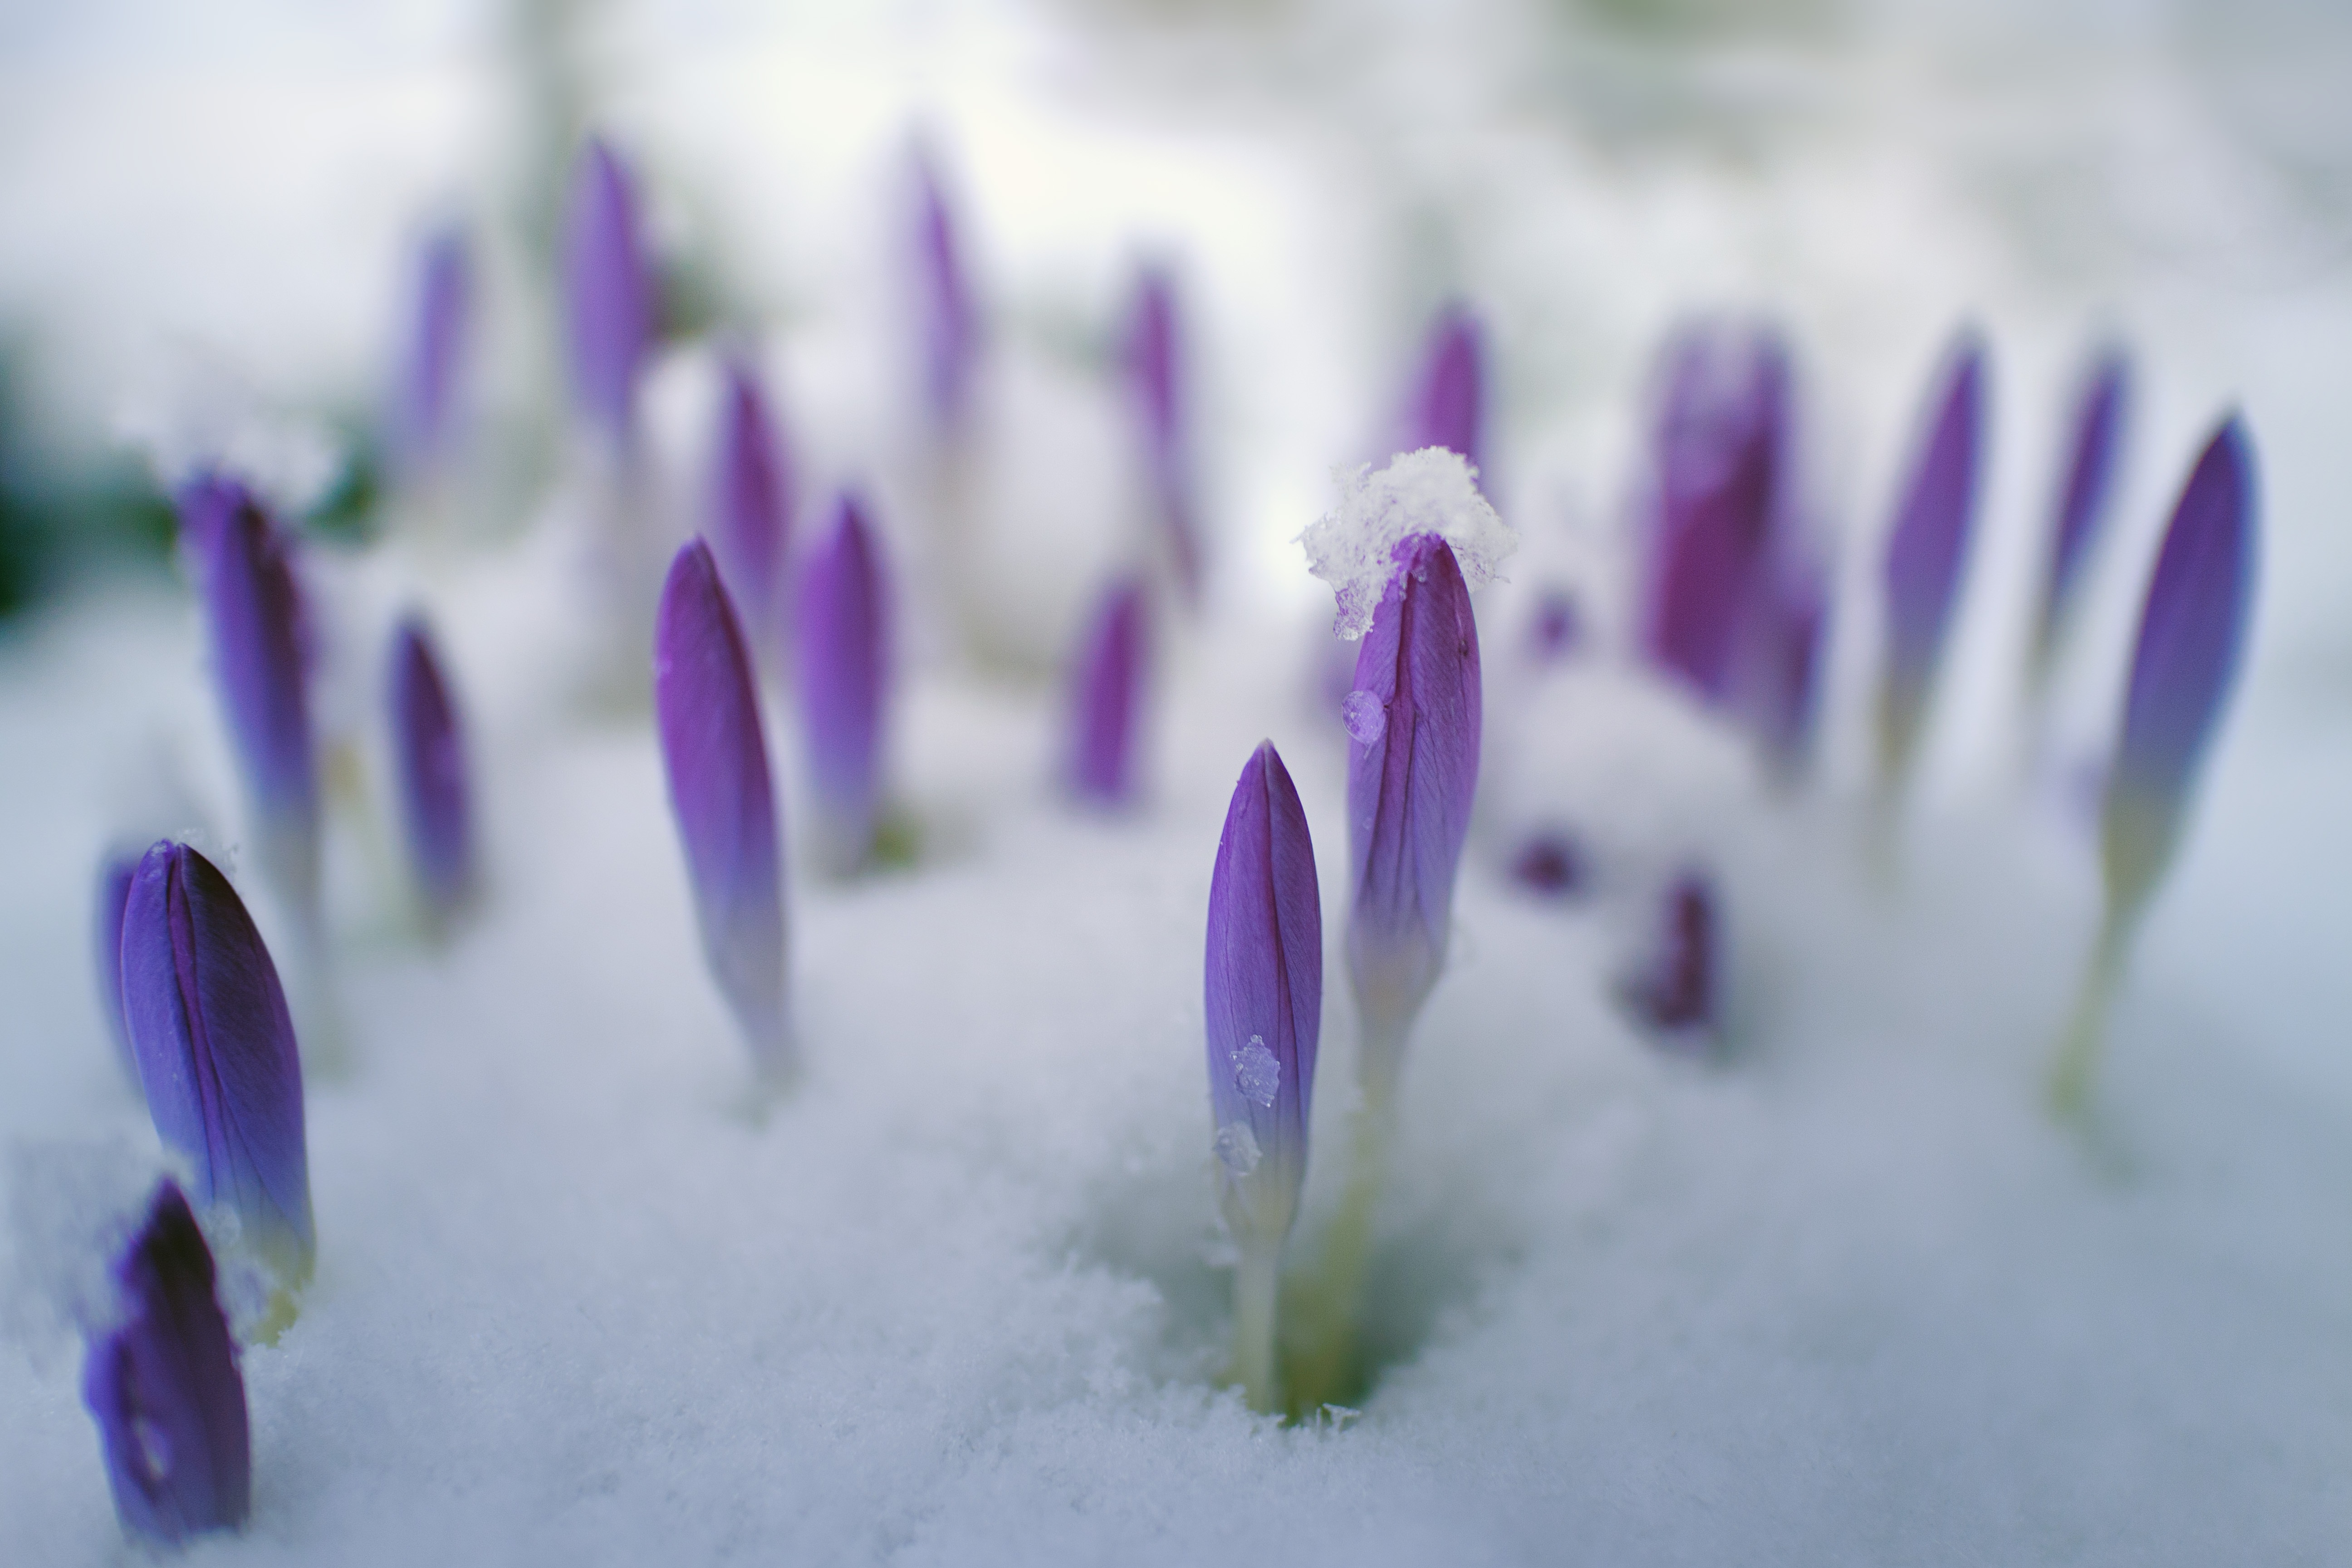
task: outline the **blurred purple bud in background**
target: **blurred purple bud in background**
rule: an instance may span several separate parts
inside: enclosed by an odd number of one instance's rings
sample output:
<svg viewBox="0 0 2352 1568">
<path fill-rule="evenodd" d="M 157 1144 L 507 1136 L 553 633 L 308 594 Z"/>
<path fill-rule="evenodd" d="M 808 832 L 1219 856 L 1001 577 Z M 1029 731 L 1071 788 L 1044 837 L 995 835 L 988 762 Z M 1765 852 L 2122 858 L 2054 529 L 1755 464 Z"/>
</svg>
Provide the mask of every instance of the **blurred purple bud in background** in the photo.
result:
<svg viewBox="0 0 2352 1568">
<path fill-rule="evenodd" d="M 437 230 L 426 240 L 417 258 L 414 299 L 402 353 L 393 412 L 393 441 L 401 467 L 413 477 L 429 472 L 450 458 L 459 436 L 460 384 L 473 311 L 473 282 L 464 231 L 452 225 Z"/>
<path fill-rule="evenodd" d="M 2110 910 L 2125 914 L 2136 910 L 2168 867 L 2194 785 L 2233 686 L 2250 623 L 2256 552 L 2254 457 L 2241 417 L 2233 413 L 2221 423 L 2199 457 L 2175 507 L 2147 589 L 2126 700 L 2121 735 L 2108 784 L 2102 828 Z"/>
<path fill-rule="evenodd" d="M 126 903 L 121 948 L 123 1011 L 152 1119 L 163 1145 L 186 1163 L 195 1202 L 226 1205 L 238 1216 L 244 1243 L 275 1273 L 281 1290 L 296 1289 L 310 1277 L 315 1247 L 308 1173 L 302 1076 L 293 1026 L 272 959 L 236 890 L 209 860 L 184 844 L 165 840 L 150 848 L 138 866 Z"/>
<path fill-rule="evenodd" d="M 1480 320 L 1466 305 L 1455 300 L 1442 307 L 1431 326 L 1410 409 L 1403 449 L 1417 450 L 1433 446 L 1448 448 L 1462 456 L 1485 481 L 1486 340 Z"/>
<path fill-rule="evenodd" d="M 467 746 L 460 719 L 430 633 L 421 616 L 413 613 L 403 618 L 394 636 L 389 694 L 394 772 L 410 866 L 429 921 L 438 929 L 462 907 L 473 889 L 476 873 L 474 832 Z"/>
<path fill-rule="evenodd" d="M 1144 268 L 1138 279 L 1124 344 L 1124 368 L 1141 436 L 1152 505 L 1179 586 L 1187 603 L 1198 603 L 1202 565 L 1194 506 L 1185 367 L 1173 279 L 1162 267 Z"/>
<path fill-rule="evenodd" d="M 657 288 L 644 244 L 636 197 L 630 174 L 609 146 L 599 138 L 584 143 L 573 164 L 564 230 L 563 273 L 565 316 L 574 406 L 590 426 L 616 451 L 628 449 L 633 442 L 638 379 L 654 343 L 657 323 Z"/>
<path fill-rule="evenodd" d="M 1508 871 L 1513 881 L 1538 896 L 1550 899 L 1567 899 L 1582 892 L 1590 878 L 1583 851 L 1574 837 L 1563 830 L 1549 829 L 1531 834 L 1524 839 L 1509 861 Z"/>
<path fill-rule="evenodd" d="M 878 548 L 860 498 L 845 491 L 838 500 L 833 528 L 812 547 L 802 568 L 796 613 L 797 671 L 813 793 L 811 814 L 814 841 L 822 868 L 835 877 L 852 874 L 872 855 L 880 810 L 881 759 L 888 682 L 887 594 Z"/>
<path fill-rule="evenodd" d="M 1947 354 L 1927 428 L 1902 492 L 1885 557 L 1885 642 L 1876 714 L 1878 763 L 1883 782 L 1893 787 L 1906 775 L 1921 731 L 1957 604 L 1980 489 L 1980 444 L 1985 415 L 1985 347 L 1971 327 L 1964 330 Z"/>
<path fill-rule="evenodd" d="M 1355 674 L 1356 691 L 1370 696 L 1383 720 L 1377 727 L 1351 724 L 1348 796 L 1353 888 L 1347 953 L 1367 1043 L 1360 1063 L 1370 1102 L 1385 1106 L 1401 1063 L 1406 1035 L 1443 966 L 1451 929 L 1454 886 L 1475 794 L 1480 751 L 1482 711 L 1478 640 L 1467 589 L 1451 547 L 1436 535 L 1419 535 L 1400 543 L 1398 569 L 1360 646 Z"/>
<path fill-rule="evenodd" d="M 1585 632 L 1583 617 L 1575 594 L 1564 587 L 1554 585 L 1541 589 L 1528 624 L 1528 648 L 1530 660 L 1539 668 L 1557 663 L 1572 656 L 1584 645 Z"/>
<path fill-rule="evenodd" d="M 1114 584 L 1104 595 L 1087 628 L 1073 668 L 1069 697 L 1070 730 L 1067 784 L 1073 795 L 1085 803 L 1113 809 L 1132 805 L 1138 793 L 1137 761 L 1149 647 L 1147 598 L 1141 583 L 1127 578 Z"/>
<path fill-rule="evenodd" d="M 943 437 L 960 437 L 969 424 L 980 346 L 980 322 L 961 237 L 940 171 L 929 149 L 919 148 L 916 155 L 917 206 L 914 239 L 925 391 L 933 429 Z"/>
<path fill-rule="evenodd" d="M 1204 995 L 1208 1069 L 1221 1207 L 1234 1236 L 1245 1242 L 1277 1242 L 1290 1228 L 1306 1171 L 1307 1134 L 1321 1012 L 1322 948 L 1318 885 L 1308 826 L 1298 795 L 1276 751 L 1268 742 L 1255 749 L 1236 783 L 1219 842 L 1209 900 Z"/>
<path fill-rule="evenodd" d="M 105 1467 L 119 1520 L 127 1533 L 151 1544 L 177 1547 L 199 1533 L 239 1529 L 250 1511 L 250 1440 L 245 1389 L 234 1343 L 216 1294 L 214 1258 L 180 1188 L 167 1178 L 156 1189 L 146 1222 L 114 1266 L 116 1321 L 89 1338 L 81 1394 L 99 1427 Z"/>
<path fill-rule="evenodd" d="M 1655 1044 L 1678 1051 L 1704 1054 L 1717 1048 L 1719 1026 L 1720 945 L 1719 918 L 1712 885 L 1702 873 L 1685 869 L 1666 888 L 1638 969 L 1620 985 L 1619 997 L 1630 1016 Z"/>
<path fill-rule="evenodd" d="M 140 1074 L 130 1044 L 121 995 L 121 935 L 124 912 L 131 882 L 139 862 L 139 855 L 110 852 L 101 860 L 93 920 L 93 942 L 100 1005 L 120 1060 L 135 1083 Z"/>
<path fill-rule="evenodd" d="M 1761 324 L 1706 319 L 1680 328 L 1666 344 L 1645 544 L 1642 643 L 1657 666 L 1710 702 L 1727 702 L 1738 676 L 1737 666 L 1785 506 L 1792 399 L 1789 354 L 1778 332 Z"/>
<path fill-rule="evenodd" d="M 654 697 L 669 794 L 696 901 L 698 927 L 707 960 L 764 1074 L 778 1077 L 792 1066 L 785 1011 L 785 931 L 777 814 L 753 669 L 741 631 L 707 543 L 697 538 L 678 551 L 662 591 L 655 637 Z"/>
<path fill-rule="evenodd" d="M 289 542 L 246 489 L 231 480 L 206 479 L 182 491 L 183 531 L 205 557 L 198 583 L 206 615 L 215 681 L 246 790 L 257 858 L 266 875 L 307 919 L 314 917 L 318 900 L 320 802 L 306 681 L 301 597 L 291 566 Z"/>
<path fill-rule="evenodd" d="M 782 440 L 758 374 L 746 359 L 732 355 L 727 360 L 709 491 L 709 538 L 733 601 L 741 613 L 753 647 L 772 655 L 785 598 L 784 574 L 797 501 L 791 448 Z"/>
<path fill-rule="evenodd" d="M 1802 773 L 1811 752 L 1816 724 L 1829 598 L 1825 567 L 1790 549 L 1781 562 L 1769 566 L 1752 611 L 1743 654 L 1742 705 L 1769 768 L 1778 778 L 1790 781 Z"/>
<path fill-rule="evenodd" d="M 2101 353 L 2085 376 L 2077 395 L 2067 459 L 2057 496 L 2047 570 L 2034 626 L 2031 673 L 2037 685 L 2046 677 L 2050 662 L 2080 590 L 2084 568 L 2111 506 L 2130 395 L 2130 365 L 2122 349 L 2110 346 Z"/>
</svg>

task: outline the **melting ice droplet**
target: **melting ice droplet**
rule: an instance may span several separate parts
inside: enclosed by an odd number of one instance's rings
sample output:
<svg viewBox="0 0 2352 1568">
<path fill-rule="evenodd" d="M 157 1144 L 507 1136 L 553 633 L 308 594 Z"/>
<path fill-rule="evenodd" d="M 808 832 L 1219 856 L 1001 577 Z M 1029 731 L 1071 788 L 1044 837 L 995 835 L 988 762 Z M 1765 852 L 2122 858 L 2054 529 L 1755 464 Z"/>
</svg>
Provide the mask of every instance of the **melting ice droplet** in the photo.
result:
<svg viewBox="0 0 2352 1568">
<path fill-rule="evenodd" d="M 1472 591 L 1499 575 L 1500 564 L 1517 548 L 1517 533 L 1501 520 L 1476 488 L 1473 468 L 1460 455 L 1440 447 L 1399 456 L 1376 473 L 1366 468 L 1339 475 L 1340 505 L 1301 533 L 1311 573 L 1332 586 L 1338 602 L 1337 632 L 1350 641 L 1364 636 L 1412 542 L 1433 534 L 1451 546 L 1465 584 Z"/>
<path fill-rule="evenodd" d="M 1248 1043 L 1234 1057 L 1234 1083 L 1242 1093 L 1263 1109 L 1271 1109 L 1274 1105 L 1281 1080 L 1280 1061 L 1266 1047 L 1261 1036 L 1253 1035 Z"/>
<path fill-rule="evenodd" d="M 1350 691 L 1342 701 L 1341 710 L 1343 721 L 1351 738 L 1359 744 L 1370 746 L 1380 741 L 1386 728 L 1387 717 L 1385 705 L 1375 692 L 1359 689 Z"/>
<path fill-rule="evenodd" d="M 1217 1129 L 1213 1146 L 1216 1156 L 1229 1173 L 1235 1177 L 1246 1177 L 1255 1171 L 1262 1158 L 1262 1152 L 1254 1132 L 1246 1121 L 1236 1121 Z"/>
</svg>

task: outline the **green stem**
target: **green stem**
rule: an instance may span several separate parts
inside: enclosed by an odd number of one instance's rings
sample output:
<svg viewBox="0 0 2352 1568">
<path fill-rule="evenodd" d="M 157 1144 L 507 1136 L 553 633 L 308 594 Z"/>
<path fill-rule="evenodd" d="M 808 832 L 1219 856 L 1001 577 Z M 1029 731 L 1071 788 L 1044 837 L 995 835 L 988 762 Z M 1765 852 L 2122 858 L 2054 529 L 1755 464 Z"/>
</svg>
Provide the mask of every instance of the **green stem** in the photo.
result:
<svg viewBox="0 0 2352 1568">
<path fill-rule="evenodd" d="M 1282 1411 L 1276 1352 L 1280 1240 L 1268 1243 L 1253 1240 L 1244 1246 L 1235 1279 L 1234 1372 L 1252 1410 L 1272 1415 Z"/>
<path fill-rule="evenodd" d="M 2129 911 L 2119 910 L 2111 903 L 2104 916 L 2096 945 L 2076 994 L 2067 1026 L 2060 1040 L 2047 1085 L 2051 1110 L 2062 1120 L 2078 1120 L 2084 1113 L 2102 1048 L 2107 1011 L 2121 973 L 2131 924 Z"/>
<path fill-rule="evenodd" d="M 1385 1174 L 1392 1114 L 1386 1094 L 1368 1099 L 1352 1118 L 1349 1179 L 1338 1211 L 1325 1237 L 1315 1291 L 1303 1304 L 1307 1342 L 1290 1363 L 1294 1412 L 1303 1414 L 1357 1396 L 1357 1335 L 1364 1283 L 1370 1261 L 1373 1214 Z"/>
</svg>

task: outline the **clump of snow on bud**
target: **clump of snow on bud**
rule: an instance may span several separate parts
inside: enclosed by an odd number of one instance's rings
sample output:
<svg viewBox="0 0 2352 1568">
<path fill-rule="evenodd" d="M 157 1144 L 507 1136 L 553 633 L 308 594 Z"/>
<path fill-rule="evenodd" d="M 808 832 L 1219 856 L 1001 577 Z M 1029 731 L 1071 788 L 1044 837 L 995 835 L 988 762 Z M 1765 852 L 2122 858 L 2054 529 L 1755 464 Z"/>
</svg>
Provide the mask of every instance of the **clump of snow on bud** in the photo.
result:
<svg viewBox="0 0 2352 1568">
<path fill-rule="evenodd" d="M 1385 731 L 1387 718 L 1386 707 L 1376 693 L 1362 689 L 1354 689 L 1342 700 L 1341 711 L 1343 721 L 1351 738 L 1360 744 L 1369 746 L 1378 742 Z"/>
<path fill-rule="evenodd" d="M 1248 1122 L 1237 1121 L 1219 1128 L 1213 1142 L 1213 1150 L 1215 1155 L 1235 1177 L 1248 1176 L 1262 1161 L 1262 1150 Z"/>
<path fill-rule="evenodd" d="M 1396 570 L 1399 547 L 1407 540 L 1435 533 L 1451 545 L 1467 587 L 1474 592 L 1494 578 L 1519 542 L 1517 531 L 1503 521 L 1477 489 L 1474 467 L 1450 449 L 1433 447 L 1398 456 L 1376 473 L 1367 466 L 1337 474 L 1340 504 L 1300 534 L 1312 574 L 1333 587 L 1339 606 L 1334 630 L 1350 641 L 1362 637 Z"/>
<path fill-rule="evenodd" d="M 1255 1035 L 1234 1057 L 1234 1085 L 1249 1099 L 1262 1108 L 1271 1109 L 1274 1104 L 1280 1086 L 1281 1062 L 1265 1045 L 1262 1037 Z"/>
</svg>

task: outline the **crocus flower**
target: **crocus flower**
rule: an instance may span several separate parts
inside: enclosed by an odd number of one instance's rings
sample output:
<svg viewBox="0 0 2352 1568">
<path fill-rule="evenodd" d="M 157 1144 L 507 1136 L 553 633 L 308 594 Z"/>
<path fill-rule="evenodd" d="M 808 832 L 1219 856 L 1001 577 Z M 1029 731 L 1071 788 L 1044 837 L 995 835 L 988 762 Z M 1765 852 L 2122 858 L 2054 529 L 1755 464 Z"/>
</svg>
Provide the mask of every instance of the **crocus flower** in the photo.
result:
<svg viewBox="0 0 2352 1568">
<path fill-rule="evenodd" d="M 589 426 L 615 450 L 626 450 L 633 442 L 638 378 L 653 344 L 657 319 L 657 290 L 643 244 L 636 198 L 629 173 L 605 142 L 593 138 L 582 149 L 573 165 L 564 233 L 563 270 L 566 322 L 573 405 Z"/>
<path fill-rule="evenodd" d="M 138 857 L 110 853 L 101 861 L 93 924 L 93 941 L 100 1007 L 120 1059 L 135 1080 L 139 1074 L 130 1046 L 121 997 L 121 938 L 123 917 L 132 879 L 138 865 Z"/>
<path fill-rule="evenodd" d="M 184 1163 L 194 1201 L 234 1210 L 246 1245 L 275 1273 L 281 1290 L 296 1290 L 310 1276 L 315 1247 L 308 1175 L 301 1072 L 294 1030 L 271 956 L 236 891 L 211 862 L 187 845 L 165 840 L 149 848 L 135 872 L 124 910 L 121 950 L 123 1013 L 153 1125 L 165 1147 Z"/>
<path fill-rule="evenodd" d="M 1130 579 L 1113 584 L 1097 610 L 1079 651 L 1071 683 L 1068 787 L 1082 801 L 1108 808 L 1130 805 L 1136 795 L 1136 753 L 1148 645 L 1147 606 L 1142 584 Z"/>
<path fill-rule="evenodd" d="M 1709 880 L 1695 871 L 1684 871 L 1665 889 L 1658 921 L 1639 970 L 1622 984 L 1618 995 L 1626 1011 L 1655 1042 L 1671 1048 L 1697 1051 L 1712 1049 L 1719 1024 L 1719 934 L 1716 901 Z"/>
<path fill-rule="evenodd" d="M 831 875 L 847 875 L 866 861 L 873 849 L 880 806 L 880 756 L 887 682 L 887 604 L 879 552 L 861 500 L 846 492 L 838 500 L 833 529 L 810 552 L 802 572 L 796 616 L 797 667 L 811 773 L 814 837 L 821 864 Z"/>
<path fill-rule="evenodd" d="M 939 171 L 929 154 L 919 152 L 916 163 L 918 192 L 915 246 L 928 406 L 936 432 L 950 438 L 961 435 L 969 421 L 980 343 L 979 318 L 957 228 Z"/>
<path fill-rule="evenodd" d="M 727 362 L 709 492 L 709 537 L 733 600 L 742 612 L 755 647 L 771 647 L 782 608 L 784 569 L 795 509 L 793 470 L 789 449 L 782 444 L 757 373 L 744 358 L 732 357 Z"/>
<path fill-rule="evenodd" d="M 1891 791 L 1907 775 L 1952 620 L 1979 491 L 1979 447 L 1984 417 L 1984 347 L 1973 331 L 1966 331 L 1947 358 L 1930 422 L 1904 489 L 1884 562 L 1886 647 L 1876 710 L 1878 759 L 1882 781 Z"/>
<path fill-rule="evenodd" d="M 2188 801 L 2236 676 L 2248 624 L 2254 567 L 2255 522 L 2253 456 L 2242 420 L 2232 414 L 2205 446 L 2177 501 L 2148 588 L 2131 669 L 2122 729 L 2104 811 L 2104 848 L 2109 900 L 2121 909 L 2135 909 L 2159 880 L 2174 852 Z"/>
<path fill-rule="evenodd" d="M 205 608 L 215 684 L 247 793 L 258 859 L 270 880 L 307 919 L 315 917 L 320 846 L 319 795 L 304 668 L 300 599 L 285 540 L 247 490 L 232 480 L 207 478 L 183 493 L 184 527 L 205 558 L 198 584 Z"/>
<path fill-rule="evenodd" d="M 1187 402 L 1173 279 L 1166 270 L 1153 266 L 1141 272 L 1130 310 L 1124 353 L 1125 372 L 1140 431 L 1152 505 L 1180 587 L 1188 601 L 1198 601 L 1202 566 L 1192 491 Z"/>
<path fill-rule="evenodd" d="M 2253 453 L 2241 418 L 2232 413 L 2211 437 L 2189 476 L 2173 512 L 2148 586 L 2126 697 L 2121 736 L 2108 780 L 2102 821 L 2105 908 L 2099 937 L 2050 1082 L 2053 1103 L 2063 1113 L 2077 1111 L 2085 1100 L 2102 1038 L 2106 1004 L 2123 969 L 2133 931 L 2175 855 L 2190 797 L 2236 677 L 2250 619 L 2256 535 Z"/>
<path fill-rule="evenodd" d="M 1479 320 L 1466 306 L 1457 301 L 1444 305 L 1431 326 L 1409 416 L 1404 450 L 1416 450 L 1433 446 L 1452 449 L 1484 474 L 1485 337 Z"/>
<path fill-rule="evenodd" d="M 1348 796 L 1354 887 L 1348 941 L 1350 973 L 1366 1037 L 1361 1065 L 1369 1102 L 1385 1107 L 1399 1067 L 1406 1034 L 1442 968 L 1450 932 L 1454 886 L 1476 782 L 1482 720 L 1478 639 L 1467 589 L 1451 547 L 1434 535 L 1419 535 L 1399 545 L 1397 569 L 1360 648 L 1354 678 L 1362 721 L 1351 723 Z"/>
<path fill-rule="evenodd" d="M 775 1077 L 790 1069 L 791 1048 L 785 1016 L 785 935 L 776 809 L 751 659 L 708 544 L 697 538 L 678 552 L 663 589 L 655 633 L 654 696 L 669 792 L 691 881 L 704 954 L 763 1072 Z"/>
<path fill-rule="evenodd" d="M 118 1321 L 89 1339 L 82 1394 L 98 1425 L 107 1475 L 120 1521 L 127 1533 L 160 1545 L 177 1546 L 204 1532 L 238 1530 L 250 1511 L 250 1442 L 245 1390 L 233 1340 L 215 1293 L 213 1256 L 180 1188 L 167 1178 L 157 1188 L 146 1222 L 115 1266 Z"/>
<path fill-rule="evenodd" d="M 415 301 L 394 397 L 394 439 L 404 467 L 416 473 L 427 471 L 447 457 L 456 439 L 459 378 L 472 310 L 472 280 L 466 241 L 462 231 L 452 226 L 436 231 L 427 241 L 418 258 Z"/>
<path fill-rule="evenodd" d="M 461 723 L 429 632 L 420 615 L 411 614 L 403 619 L 394 635 L 389 692 L 396 781 L 412 869 L 428 917 L 436 927 L 455 914 L 469 895 L 475 878 L 475 854 L 467 751 Z"/>
<path fill-rule="evenodd" d="M 1729 700 L 1739 671 L 1737 664 L 1770 563 L 1775 526 L 1783 508 L 1791 397 L 1788 353 L 1779 336 L 1765 327 L 1705 321 L 1685 329 L 1670 341 L 1655 443 L 1654 489 L 1648 520 L 1642 637 L 1650 658 L 1703 699 L 1719 704 Z"/>
<path fill-rule="evenodd" d="M 2057 497 L 2048 567 L 2035 623 L 2031 669 L 2036 683 L 2046 678 L 2050 659 L 2079 592 L 2084 567 L 2111 504 L 2129 399 L 2129 363 L 2120 350 L 2111 347 L 2102 353 L 2082 384 L 2075 407 L 2069 455 Z"/>
<path fill-rule="evenodd" d="M 1307 823 L 1297 792 L 1275 748 L 1267 742 L 1255 751 L 1236 783 L 1218 847 L 1209 900 L 1203 1005 L 1219 1206 L 1243 1256 L 1236 1299 L 1238 1370 L 1254 1407 L 1271 1411 L 1276 1403 L 1274 1355 L 1275 1300 L 1279 1251 L 1294 1220 L 1303 1183 L 1321 1005 L 1322 952 L 1318 885 Z"/>
</svg>

